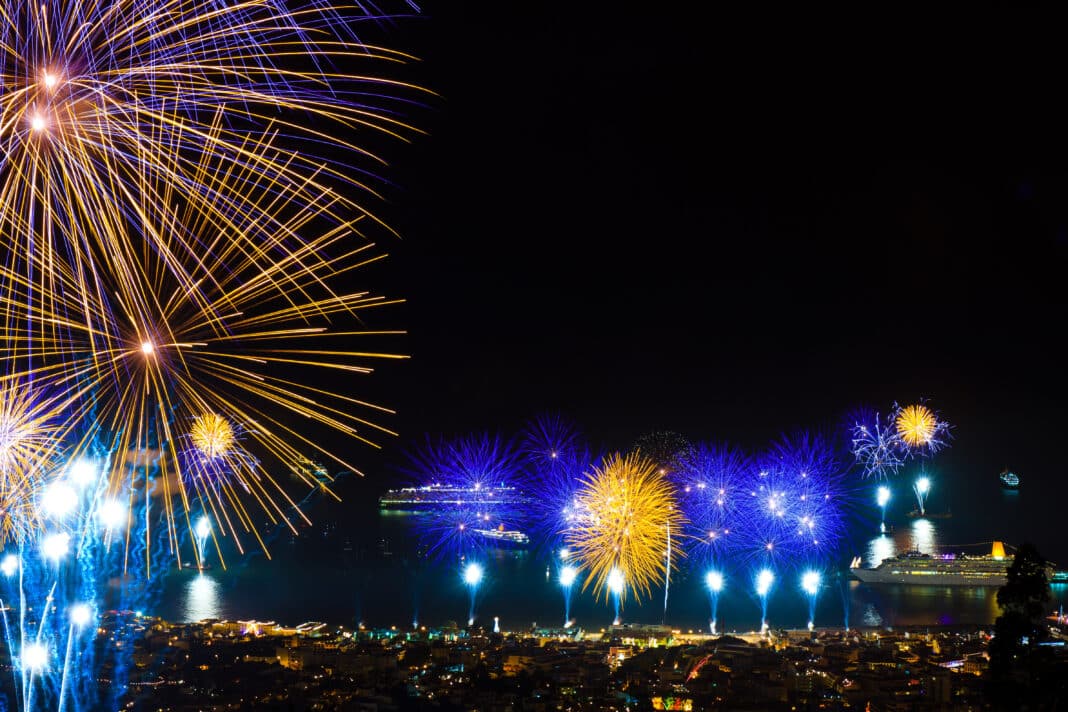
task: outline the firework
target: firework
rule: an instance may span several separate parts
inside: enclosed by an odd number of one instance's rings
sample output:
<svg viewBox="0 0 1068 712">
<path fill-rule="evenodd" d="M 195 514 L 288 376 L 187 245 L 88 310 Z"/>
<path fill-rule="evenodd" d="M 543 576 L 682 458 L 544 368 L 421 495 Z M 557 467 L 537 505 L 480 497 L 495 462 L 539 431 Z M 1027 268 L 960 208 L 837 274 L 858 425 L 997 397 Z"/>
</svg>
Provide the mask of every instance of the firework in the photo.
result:
<svg viewBox="0 0 1068 712">
<path fill-rule="evenodd" d="M 717 631 L 718 601 L 720 592 L 722 591 L 724 584 L 724 576 L 719 570 L 711 570 L 706 573 L 705 582 L 709 593 L 711 610 L 710 629 L 711 634 L 715 635 Z"/>
<path fill-rule="evenodd" d="M 768 628 L 767 620 L 768 602 L 768 598 L 775 581 L 775 576 L 773 571 L 768 568 L 763 568 L 754 576 L 754 589 L 760 603 L 761 609 L 761 633 L 765 633 Z"/>
<path fill-rule="evenodd" d="M 921 516 L 925 515 L 925 504 L 927 496 L 930 492 L 931 486 L 930 478 L 924 474 L 921 473 L 914 484 L 913 488 L 916 496 L 919 512 Z"/>
<path fill-rule="evenodd" d="M 126 0 L 110 3 L 51 0 L 30 5 L 3 0 L 0 39 L 0 127 L 0 230 L 8 237 L 12 268 L 32 279 L 35 299 L 49 302 L 57 273 L 68 269 L 82 298 L 100 290 L 99 275 L 128 276 L 143 248 L 167 257 L 166 266 L 185 289 L 196 289 L 198 277 L 184 269 L 191 261 L 226 265 L 235 255 L 269 262 L 299 253 L 291 226 L 268 219 L 261 225 L 277 239 L 262 240 L 258 222 L 263 209 L 288 193 L 297 203 L 325 202 L 331 216 L 359 216 L 380 224 L 353 196 L 375 196 L 373 172 L 382 159 L 331 132 L 335 127 L 350 135 L 411 136 L 415 130 L 399 119 L 405 101 L 389 98 L 418 91 L 404 83 L 375 78 L 355 68 L 407 63 L 410 56 L 357 42 L 344 28 L 364 13 L 317 2 L 288 4 L 277 1 L 225 4 L 202 0 L 147 4 Z M 307 152 L 312 145 L 356 165 L 343 166 Z M 172 230 L 176 226 L 211 225 L 211 236 Z M 222 170 L 204 171 L 204 155 L 213 158 Z"/>
<path fill-rule="evenodd" d="M 19 545 L 26 540 L 42 526 L 34 503 L 36 498 L 35 480 L 22 478 L 0 481 L 0 551 L 10 542 Z"/>
<path fill-rule="evenodd" d="M 896 408 L 895 421 L 898 436 L 904 444 L 913 450 L 921 454 L 933 454 L 944 447 L 949 437 L 949 424 L 938 417 L 936 413 L 923 404 L 916 404 L 908 406 Z"/>
<path fill-rule="evenodd" d="M 473 625 L 475 618 L 475 612 L 476 592 L 483 578 L 484 573 L 481 564 L 472 562 L 466 565 L 462 572 L 462 577 L 465 584 L 469 588 L 470 600 L 468 626 Z"/>
<path fill-rule="evenodd" d="M 54 460 L 65 430 L 60 423 L 55 400 L 40 398 L 35 389 L 18 379 L 0 379 L 0 486 L 33 477 L 33 473 L 48 468 L 50 462 Z"/>
<path fill-rule="evenodd" d="M 893 412 L 887 418 L 873 412 L 868 412 L 855 420 L 851 427 L 852 441 L 852 452 L 865 478 L 872 477 L 879 479 L 884 479 L 896 473 L 905 463 L 909 455 L 907 447 L 901 439 Z"/>
<path fill-rule="evenodd" d="M 808 599 L 809 607 L 809 617 L 808 626 L 809 630 L 814 630 L 814 621 L 816 602 L 821 586 L 821 576 L 818 571 L 808 570 L 801 576 L 801 587 Z"/>
<path fill-rule="evenodd" d="M 663 470 L 662 474 L 667 474 L 677 470 L 681 461 L 691 455 L 693 451 L 693 445 L 681 434 L 671 431 L 652 431 L 641 436 L 635 441 L 631 451 L 639 454 L 653 461 L 659 469 Z"/>
<path fill-rule="evenodd" d="M 566 628 L 571 626 L 570 612 L 571 594 L 573 585 L 578 577 L 579 569 L 571 564 L 565 564 L 560 568 L 559 577 L 559 582 L 563 590 L 565 604 L 564 627 Z"/>
<path fill-rule="evenodd" d="M 519 448 L 521 453 L 536 475 L 541 475 L 581 458 L 584 451 L 581 434 L 577 426 L 562 415 L 549 413 L 535 417 L 528 422 L 522 435 Z"/>
<path fill-rule="evenodd" d="M 447 488 L 453 494 L 447 499 L 435 503 L 422 520 L 422 537 L 426 553 L 436 557 L 463 557 L 482 553 L 496 541 L 485 534 L 490 530 L 518 530 L 525 522 L 527 499 L 522 495 L 523 474 L 520 459 L 512 442 L 496 435 L 480 434 L 451 439 L 428 439 L 421 449 L 409 452 L 408 473 L 420 487 L 429 484 Z"/>
<path fill-rule="evenodd" d="M 524 484 L 529 496 L 529 510 L 531 527 L 550 555 L 560 546 L 564 532 L 571 524 L 574 517 L 574 499 L 582 481 L 583 474 L 595 459 L 584 445 L 578 427 L 559 414 L 544 414 L 530 420 L 524 428 L 519 447 L 528 475 Z"/>
<path fill-rule="evenodd" d="M 672 473 L 672 480 L 676 483 L 680 506 L 689 523 L 685 542 L 692 561 L 696 564 L 721 561 L 733 538 L 740 535 L 736 528 L 746 493 L 744 489 L 753 467 L 747 457 L 739 451 L 724 445 L 699 444 L 680 458 L 677 469 Z"/>
<path fill-rule="evenodd" d="M 668 548 L 667 541 L 681 531 L 686 521 L 674 500 L 674 488 L 660 472 L 657 463 L 636 453 L 623 456 L 616 454 L 606 458 L 586 476 L 576 499 L 579 522 L 564 536 L 573 554 L 588 573 L 582 589 L 592 586 L 597 596 L 609 594 L 609 575 L 616 570 L 625 584 L 617 595 L 622 601 L 628 589 L 633 591 L 636 599 L 649 594 L 652 586 L 662 582 L 681 554 L 679 547 Z"/>
<path fill-rule="evenodd" d="M 329 374 L 370 374 L 369 360 L 403 358 L 396 354 L 358 350 L 352 344 L 359 338 L 394 333 L 350 327 L 360 313 L 392 302 L 362 293 L 335 294 L 324 282 L 341 266 L 295 268 L 283 261 L 270 266 L 234 260 L 225 274 L 203 279 L 198 290 L 181 289 L 158 255 L 144 254 L 139 267 L 110 288 L 88 300 L 76 297 L 78 290 L 65 279 L 57 281 L 57 295 L 48 307 L 30 298 L 28 281 L 0 266 L 10 306 L 27 311 L 23 328 L 8 330 L 7 368 L 23 378 L 32 376 L 64 398 L 57 406 L 67 413 L 94 413 L 94 419 L 80 422 L 86 433 L 71 454 L 76 455 L 92 446 L 111 453 L 155 453 L 156 481 L 168 512 L 171 546 L 179 546 L 179 527 L 191 527 L 190 516 L 207 511 L 219 525 L 218 534 L 231 537 L 239 551 L 244 535 L 264 544 L 248 505 L 258 507 L 272 523 L 283 523 L 292 529 L 303 518 L 290 494 L 276 480 L 232 444 L 227 454 L 211 451 L 225 445 L 218 413 L 225 413 L 233 435 L 240 435 L 284 471 L 298 471 L 309 450 L 332 460 L 345 470 L 359 472 L 358 468 L 322 449 L 310 435 L 294 427 L 295 421 L 325 427 L 375 446 L 375 437 L 392 433 L 369 418 L 389 410 L 322 386 Z M 193 458 L 182 458 L 183 421 L 194 425 L 211 413 L 216 441 L 207 452 L 192 446 Z M 115 458 L 108 496 L 128 489 L 150 496 L 140 477 L 142 465 Z M 307 250 L 327 249 L 347 233 L 329 229 L 322 237 L 308 236 Z M 332 496 L 329 475 L 306 480 L 304 485 Z M 23 349 L 36 349 L 34 367 L 18 372 Z"/>
</svg>

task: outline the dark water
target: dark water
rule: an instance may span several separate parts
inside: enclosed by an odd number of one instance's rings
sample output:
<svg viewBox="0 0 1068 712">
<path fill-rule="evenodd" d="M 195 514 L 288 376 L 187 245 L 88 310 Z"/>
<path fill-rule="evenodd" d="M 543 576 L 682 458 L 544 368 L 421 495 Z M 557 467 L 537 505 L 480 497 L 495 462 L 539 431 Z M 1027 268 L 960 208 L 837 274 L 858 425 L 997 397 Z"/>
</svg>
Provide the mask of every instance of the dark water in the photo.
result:
<svg viewBox="0 0 1068 712">
<path fill-rule="evenodd" d="M 174 621 L 209 617 L 272 619 L 288 623 L 317 619 L 334 623 L 408 626 L 415 621 L 430 625 L 466 620 L 470 601 L 457 567 L 421 560 L 414 552 L 423 514 L 379 512 L 374 505 L 378 492 L 366 489 L 348 494 L 349 508 L 316 514 L 317 527 L 295 538 L 283 536 L 273 542 L 271 562 L 258 553 L 238 558 L 203 574 L 183 571 L 170 574 L 156 612 Z M 1006 492 L 984 480 L 956 498 L 970 507 L 955 506 L 949 519 L 912 520 L 904 514 L 916 505 L 904 483 L 898 483 L 886 517 L 893 531 L 879 536 L 878 509 L 859 501 L 842 565 L 853 555 L 861 555 L 867 564 L 907 550 L 988 552 L 993 538 L 1012 546 L 1026 540 L 1034 542 L 1050 560 L 1068 562 L 1058 492 L 1037 489 Z M 843 625 L 848 612 L 850 625 L 988 624 L 998 616 L 994 588 L 873 586 L 827 576 L 818 598 L 815 619 L 817 625 Z M 503 627 L 562 624 L 565 600 L 545 553 L 499 551 L 486 560 L 486 577 L 477 592 L 476 617 L 486 624 L 499 615 Z M 707 629 L 710 615 L 708 596 L 702 584 L 703 571 L 673 574 L 666 621 L 684 629 Z M 752 594 L 751 572 L 728 570 L 728 580 L 719 601 L 719 630 L 752 630 L 760 625 L 760 604 Z M 772 626 L 803 627 L 808 619 L 808 600 L 800 591 L 797 572 L 781 572 L 768 600 L 768 620 Z M 613 607 L 575 588 L 571 615 L 585 628 L 598 628 L 612 623 Z M 624 621 L 658 623 L 664 618 L 662 588 L 641 605 L 626 604 Z M 941 496 L 937 486 L 928 501 L 928 512 L 947 512 L 951 496 Z M 1054 586 L 1054 608 L 1068 596 L 1065 586 Z"/>
</svg>

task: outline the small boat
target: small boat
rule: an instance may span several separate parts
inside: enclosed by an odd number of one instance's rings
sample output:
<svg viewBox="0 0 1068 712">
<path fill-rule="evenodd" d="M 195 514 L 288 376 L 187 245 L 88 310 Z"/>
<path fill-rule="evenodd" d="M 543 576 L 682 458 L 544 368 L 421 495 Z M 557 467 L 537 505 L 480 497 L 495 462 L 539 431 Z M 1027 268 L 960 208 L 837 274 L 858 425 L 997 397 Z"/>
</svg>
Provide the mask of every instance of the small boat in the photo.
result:
<svg viewBox="0 0 1068 712">
<path fill-rule="evenodd" d="M 918 510 L 914 509 L 907 513 L 908 518 L 941 519 L 945 519 L 952 518 L 952 512 L 948 511 L 939 513 L 927 512 L 922 513 Z"/>
<path fill-rule="evenodd" d="M 1005 469 L 1000 473 L 999 478 L 1000 481 L 1005 488 L 1014 489 L 1018 488 L 1020 484 L 1020 480 L 1017 475 L 1007 469 Z"/>
</svg>

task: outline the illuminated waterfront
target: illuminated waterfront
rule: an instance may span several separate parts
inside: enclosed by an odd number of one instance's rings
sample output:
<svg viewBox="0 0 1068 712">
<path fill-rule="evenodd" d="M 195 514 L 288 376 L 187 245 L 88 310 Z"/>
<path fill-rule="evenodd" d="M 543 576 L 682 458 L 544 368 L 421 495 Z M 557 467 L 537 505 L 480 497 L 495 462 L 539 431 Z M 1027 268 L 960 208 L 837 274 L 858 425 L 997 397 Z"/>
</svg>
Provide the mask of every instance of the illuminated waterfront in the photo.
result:
<svg viewBox="0 0 1068 712">
<path fill-rule="evenodd" d="M 160 605 L 160 615 L 179 619 L 196 610 L 212 611 L 218 617 L 357 622 L 404 625 L 414 619 L 431 625 L 451 620 L 463 623 L 470 601 L 458 568 L 416 557 L 417 523 L 424 513 L 380 512 L 368 506 L 367 516 L 377 520 L 378 530 L 365 539 L 355 539 L 347 551 L 344 535 L 331 533 L 321 544 L 314 540 L 275 543 L 275 560 L 290 574 L 281 581 L 261 555 L 253 555 L 226 571 L 215 569 L 199 574 L 216 586 L 194 585 L 196 571 L 173 572 Z M 924 625 L 963 623 L 988 624 L 997 616 L 996 589 L 947 586 L 864 585 L 856 581 L 836 579 L 827 571 L 815 611 L 816 626 L 840 626 L 844 620 L 843 603 L 848 602 L 851 625 Z M 560 583 L 547 573 L 547 558 L 540 551 L 497 551 L 486 563 L 485 579 L 480 588 L 477 617 L 488 625 L 496 615 L 508 626 L 555 623 L 561 616 Z M 913 548 L 927 552 L 973 544 L 971 551 L 989 552 L 989 519 L 966 517 L 944 520 L 910 520 L 892 509 L 887 516 L 896 525 L 888 535 L 878 535 L 878 521 L 854 526 L 872 532 L 855 531 L 853 549 L 869 566 Z M 679 627 L 708 630 L 710 613 L 705 573 L 684 569 L 672 578 L 668 620 Z M 748 582 L 739 582 L 728 574 L 718 600 L 717 629 L 744 631 L 760 627 L 760 608 Z M 801 590 L 799 572 L 778 572 L 779 584 L 768 594 L 769 625 L 803 627 L 808 621 L 808 601 Z M 570 616 L 587 629 L 611 624 L 612 612 L 576 583 L 571 600 Z M 1009 543 L 1021 541 L 1019 532 L 1027 531 L 1027 517 L 1017 515 L 1013 505 L 1026 502 L 1019 493 L 1004 501 L 995 494 L 990 504 L 1002 515 L 999 536 Z M 644 607 L 626 603 L 623 621 L 660 622 L 663 604 L 655 596 Z M 1068 587 L 1055 584 L 1053 607 L 1068 601 Z M 905 496 L 899 496 L 900 508 L 913 506 Z"/>
</svg>

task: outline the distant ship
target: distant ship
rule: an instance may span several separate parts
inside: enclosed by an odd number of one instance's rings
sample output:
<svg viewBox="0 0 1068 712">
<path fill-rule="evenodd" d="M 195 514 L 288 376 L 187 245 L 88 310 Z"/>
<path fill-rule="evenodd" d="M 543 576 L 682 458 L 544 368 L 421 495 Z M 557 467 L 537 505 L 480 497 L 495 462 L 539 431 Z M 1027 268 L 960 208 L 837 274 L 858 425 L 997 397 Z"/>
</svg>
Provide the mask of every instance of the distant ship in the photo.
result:
<svg viewBox="0 0 1068 712">
<path fill-rule="evenodd" d="M 1007 469 L 1004 469 L 999 476 L 999 479 L 1004 487 L 1011 489 L 1015 489 L 1019 487 L 1020 483 L 1019 477 L 1015 474 Z"/>
<path fill-rule="evenodd" d="M 517 488 L 509 486 L 487 486 L 477 483 L 469 488 L 451 485 L 434 484 L 417 487 L 408 487 L 389 490 L 379 498 L 379 506 L 384 509 L 430 509 L 445 506 L 467 506 L 480 508 L 522 505 L 529 502 Z"/>
<path fill-rule="evenodd" d="M 502 546 L 516 548 L 524 548 L 530 545 L 530 539 L 528 535 L 518 530 L 505 530 L 503 523 L 495 529 L 473 529 L 472 531 L 493 542 Z"/>
<path fill-rule="evenodd" d="M 866 583 L 886 583 L 942 586 L 951 585 L 974 586 L 1003 586 L 1007 580 L 1007 570 L 1011 562 L 1011 557 L 1007 557 L 1002 541 L 994 541 L 990 555 L 942 554 L 931 555 L 912 550 L 902 555 L 885 559 L 876 568 L 860 568 L 855 558 L 850 571 L 856 578 Z M 1049 572 L 1051 579 L 1054 572 L 1051 565 Z"/>
</svg>

